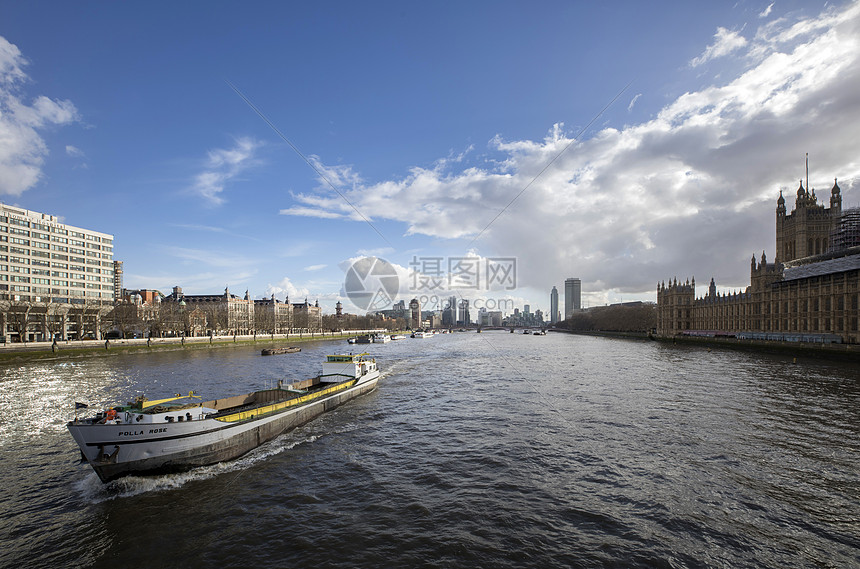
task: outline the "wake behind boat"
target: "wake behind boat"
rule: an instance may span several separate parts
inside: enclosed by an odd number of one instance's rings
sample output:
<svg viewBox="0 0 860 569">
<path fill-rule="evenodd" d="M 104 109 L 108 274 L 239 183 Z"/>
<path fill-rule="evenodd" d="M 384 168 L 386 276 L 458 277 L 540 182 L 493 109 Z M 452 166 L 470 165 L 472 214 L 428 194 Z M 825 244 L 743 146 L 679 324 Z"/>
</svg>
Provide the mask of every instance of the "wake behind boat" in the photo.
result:
<svg viewBox="0 0 860 569">
<path fill-rule="evenodd" d="M 194 401 L 201 398 L 192 392 L 187 395 L 152 401 L 140 397 L 134 402 L 124 406 L 115 406 L 90 418 L 73 420 L 66 425 L 85 458 L 103 482 L 132 474 L 156 474 L 180 471 L 237 458 L 288 430 L 307 422 L 326 411 L 375 388 L 380 375 L 376 362 L 366 354 L 328 355 L 318 377 L 275 388 L 203 402 Z"/>
</svg>

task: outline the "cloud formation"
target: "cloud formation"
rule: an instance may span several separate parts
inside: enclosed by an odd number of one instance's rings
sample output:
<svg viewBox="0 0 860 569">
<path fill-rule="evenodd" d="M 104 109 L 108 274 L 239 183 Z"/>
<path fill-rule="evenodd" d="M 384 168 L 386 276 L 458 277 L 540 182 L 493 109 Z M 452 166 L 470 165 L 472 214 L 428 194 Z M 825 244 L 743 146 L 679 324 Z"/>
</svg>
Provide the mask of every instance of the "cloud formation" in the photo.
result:
<svg viewBox="0 0 860 569">
<path fill-rule="evenodd" d="M 67 100 L 57 100 L 39 95 L 28 105 L 21 92 L 21 88 L 29 79 L 24 69 L 28 63 L 16 46 L 0 36 L 0 194 L 18 196 L 38 183 L 43 174 L 42 167 L 50 150 L 38 132 L 52 125 L 65 125 L 79 121 L 80 117 L 75 105 Z"/>
<path fill-rule="evenodd" d="M 246 137 L 236 139 L 236 145 L 230 149 L 209 150 L 204 170 L 195 176 L 194 183 L 192 188 L 194 192 L 207 200 L 210 205 L 221 205 L 225 200 L 221 195 L 228 183 L 250 167 L 258 163 L 255 154 L 261 145 L 259 141 Z"/>
<path fill-rule="evenodd" d="M 66 145 L 65 149 L 67 156 L 84 158 L 85 156 L 84 152 L 78 148 L 74 146 L 70 145 Z"/>
<path fill-rule="evenodd" d="M 299 287 L 293 284 L 289 277 L 284 277 L 282 280 L 274 285 L 270 284 L 266 287 L 265 297 L 269 297 L 274 294 L 276 298 L 285 298 L 295 303 L 300 302 L 311 295 L 309 289 L 305 287 Z"/>
<path fill-rule="evenodd" d="M 731 31 L 719 26 L 714 37 L 716 41 L 707 47 L 703 53 L 689 62 L 691 67 L 697 67 L 714 59 L 725 56 L 747 45 L 747 40 L 737 32 Z"/>
<path fill-rule="evenodd" d="M 648 294 L 660 280 L 683 275 L 696 276 L 702 286 L 714 275 L 719 286 L 746 286 L 750 255 L 768 249 L 773 260 L 774 214 L 779 188 L 795 188 L 804 170 L 804 154 L 810 152 L 811 183 L 825 197 L 836 176 L 848 205 L 860 188 L 860 163 L 855 121 L 860 109 L 860 3 L 838 9 L 830 8 L 815 17 L 795 21 L 777 20 L 760 27 L 749 42 L 736 40 L 733 33 L 717 30 L 717 42 L 705 50 L 702 59 L 732 54 L 746 66 L 740 73 L 671 100 L 648 121 L 619 128 L 605 128 L 588 139 L 576 142 L 561 124 L 555 125 L 543 140 L 507 140 L 498 135 L 487 144 L 496 159 L 477 165 L 441 161 L 431 168 L 413 167 L 405 177 L 368 184 L 349 166 L 321 166 L 322 170 L 350 183 L 340 191 L 366 216 L 405 222 L 408 233 L 468 241 L 484 229 L 524 188 L 529 187 L 474 243 L 482 255 L 507 255 L 519 258 L 520 284 L 546 290 L 570 276 L 581 277 L 584 291 L 614 289 L 627 294 Z M 293 196 L 306 214 L 357 219 L 349 206 L 323 183 L 313 191 Z M 557 156 L 550 169 L 540 173 Z"/>
</svg>

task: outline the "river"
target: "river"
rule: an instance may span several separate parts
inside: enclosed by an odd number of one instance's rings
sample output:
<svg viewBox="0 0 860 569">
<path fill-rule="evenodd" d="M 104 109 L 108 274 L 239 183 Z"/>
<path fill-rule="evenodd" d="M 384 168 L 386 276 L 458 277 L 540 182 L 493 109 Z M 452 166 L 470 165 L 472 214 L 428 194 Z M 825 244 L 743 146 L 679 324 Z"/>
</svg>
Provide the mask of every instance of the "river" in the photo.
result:
<svg viewBox="0 0 860 569">
<path fill-rule="evenodd" d="M 74 416 L 74 400 L 86 402 L 93 408 L 130 400 L 142 392 L 153 398 L 194 390 L 211 399 L 316 375 L 326 354 L 358 348 L 341 341 L 303 344 L 302 353 L 260 357 L 260 346 L 130 354 L 3 365 L 0 377 L 0 567 L 495 567 L 860 567 L 860 365 L 554 333 L 543 336 L 486 332 L 460 333 L 367 346 L 384 372 L 378 389 L 268 443 L 238 460 L 175 475 L 125 478 L 104 486 L 84 463 L 64 424 Z"/>
</svg>

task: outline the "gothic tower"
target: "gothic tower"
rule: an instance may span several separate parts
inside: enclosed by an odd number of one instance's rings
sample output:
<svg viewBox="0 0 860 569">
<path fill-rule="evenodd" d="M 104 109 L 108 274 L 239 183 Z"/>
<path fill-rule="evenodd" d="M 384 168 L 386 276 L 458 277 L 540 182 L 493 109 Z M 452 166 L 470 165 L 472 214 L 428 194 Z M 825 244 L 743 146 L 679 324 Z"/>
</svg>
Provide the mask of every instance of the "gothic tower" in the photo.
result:
<svg viewBox="0 0 860 569">
<path fill-rule="evenodd" d="M 841 214 L 841 195 L 839 187 L 835 184 L 831 191 L 830 208 L 818 203 L 815 191 L 804 188 L 802 179 L 796 194 L 795 207 L 790 214 L 786 213 L 785 201 L 781 191 L 777 201 L 776 220 L 776 244 L 777 258 L 781 263 L 828 252 L 831 234 L 838 226 Z"/>
</svg>

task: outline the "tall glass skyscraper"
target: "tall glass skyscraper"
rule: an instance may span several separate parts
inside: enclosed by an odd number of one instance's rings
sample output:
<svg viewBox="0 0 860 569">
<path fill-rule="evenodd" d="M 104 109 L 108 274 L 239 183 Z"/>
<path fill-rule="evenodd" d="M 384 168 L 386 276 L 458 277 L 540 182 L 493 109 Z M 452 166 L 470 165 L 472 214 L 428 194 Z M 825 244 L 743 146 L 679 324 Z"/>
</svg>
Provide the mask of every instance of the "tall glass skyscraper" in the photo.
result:
<svg viewBox="0 0 860 569">
<path fill-rule="evenodd" d="M 554 285 L 552 288 L 550 302 L 550 323 L 555 324 L 558 320 L 558 310 L 559 298 L 557 289 Z"/>
<path fill-rule="evenodd" d="M 569 278 L 565 280 L 565 319 L 569 318 L 574 312 L 581 309 L 581 280 L 578 278 Z"/>
</svg>

